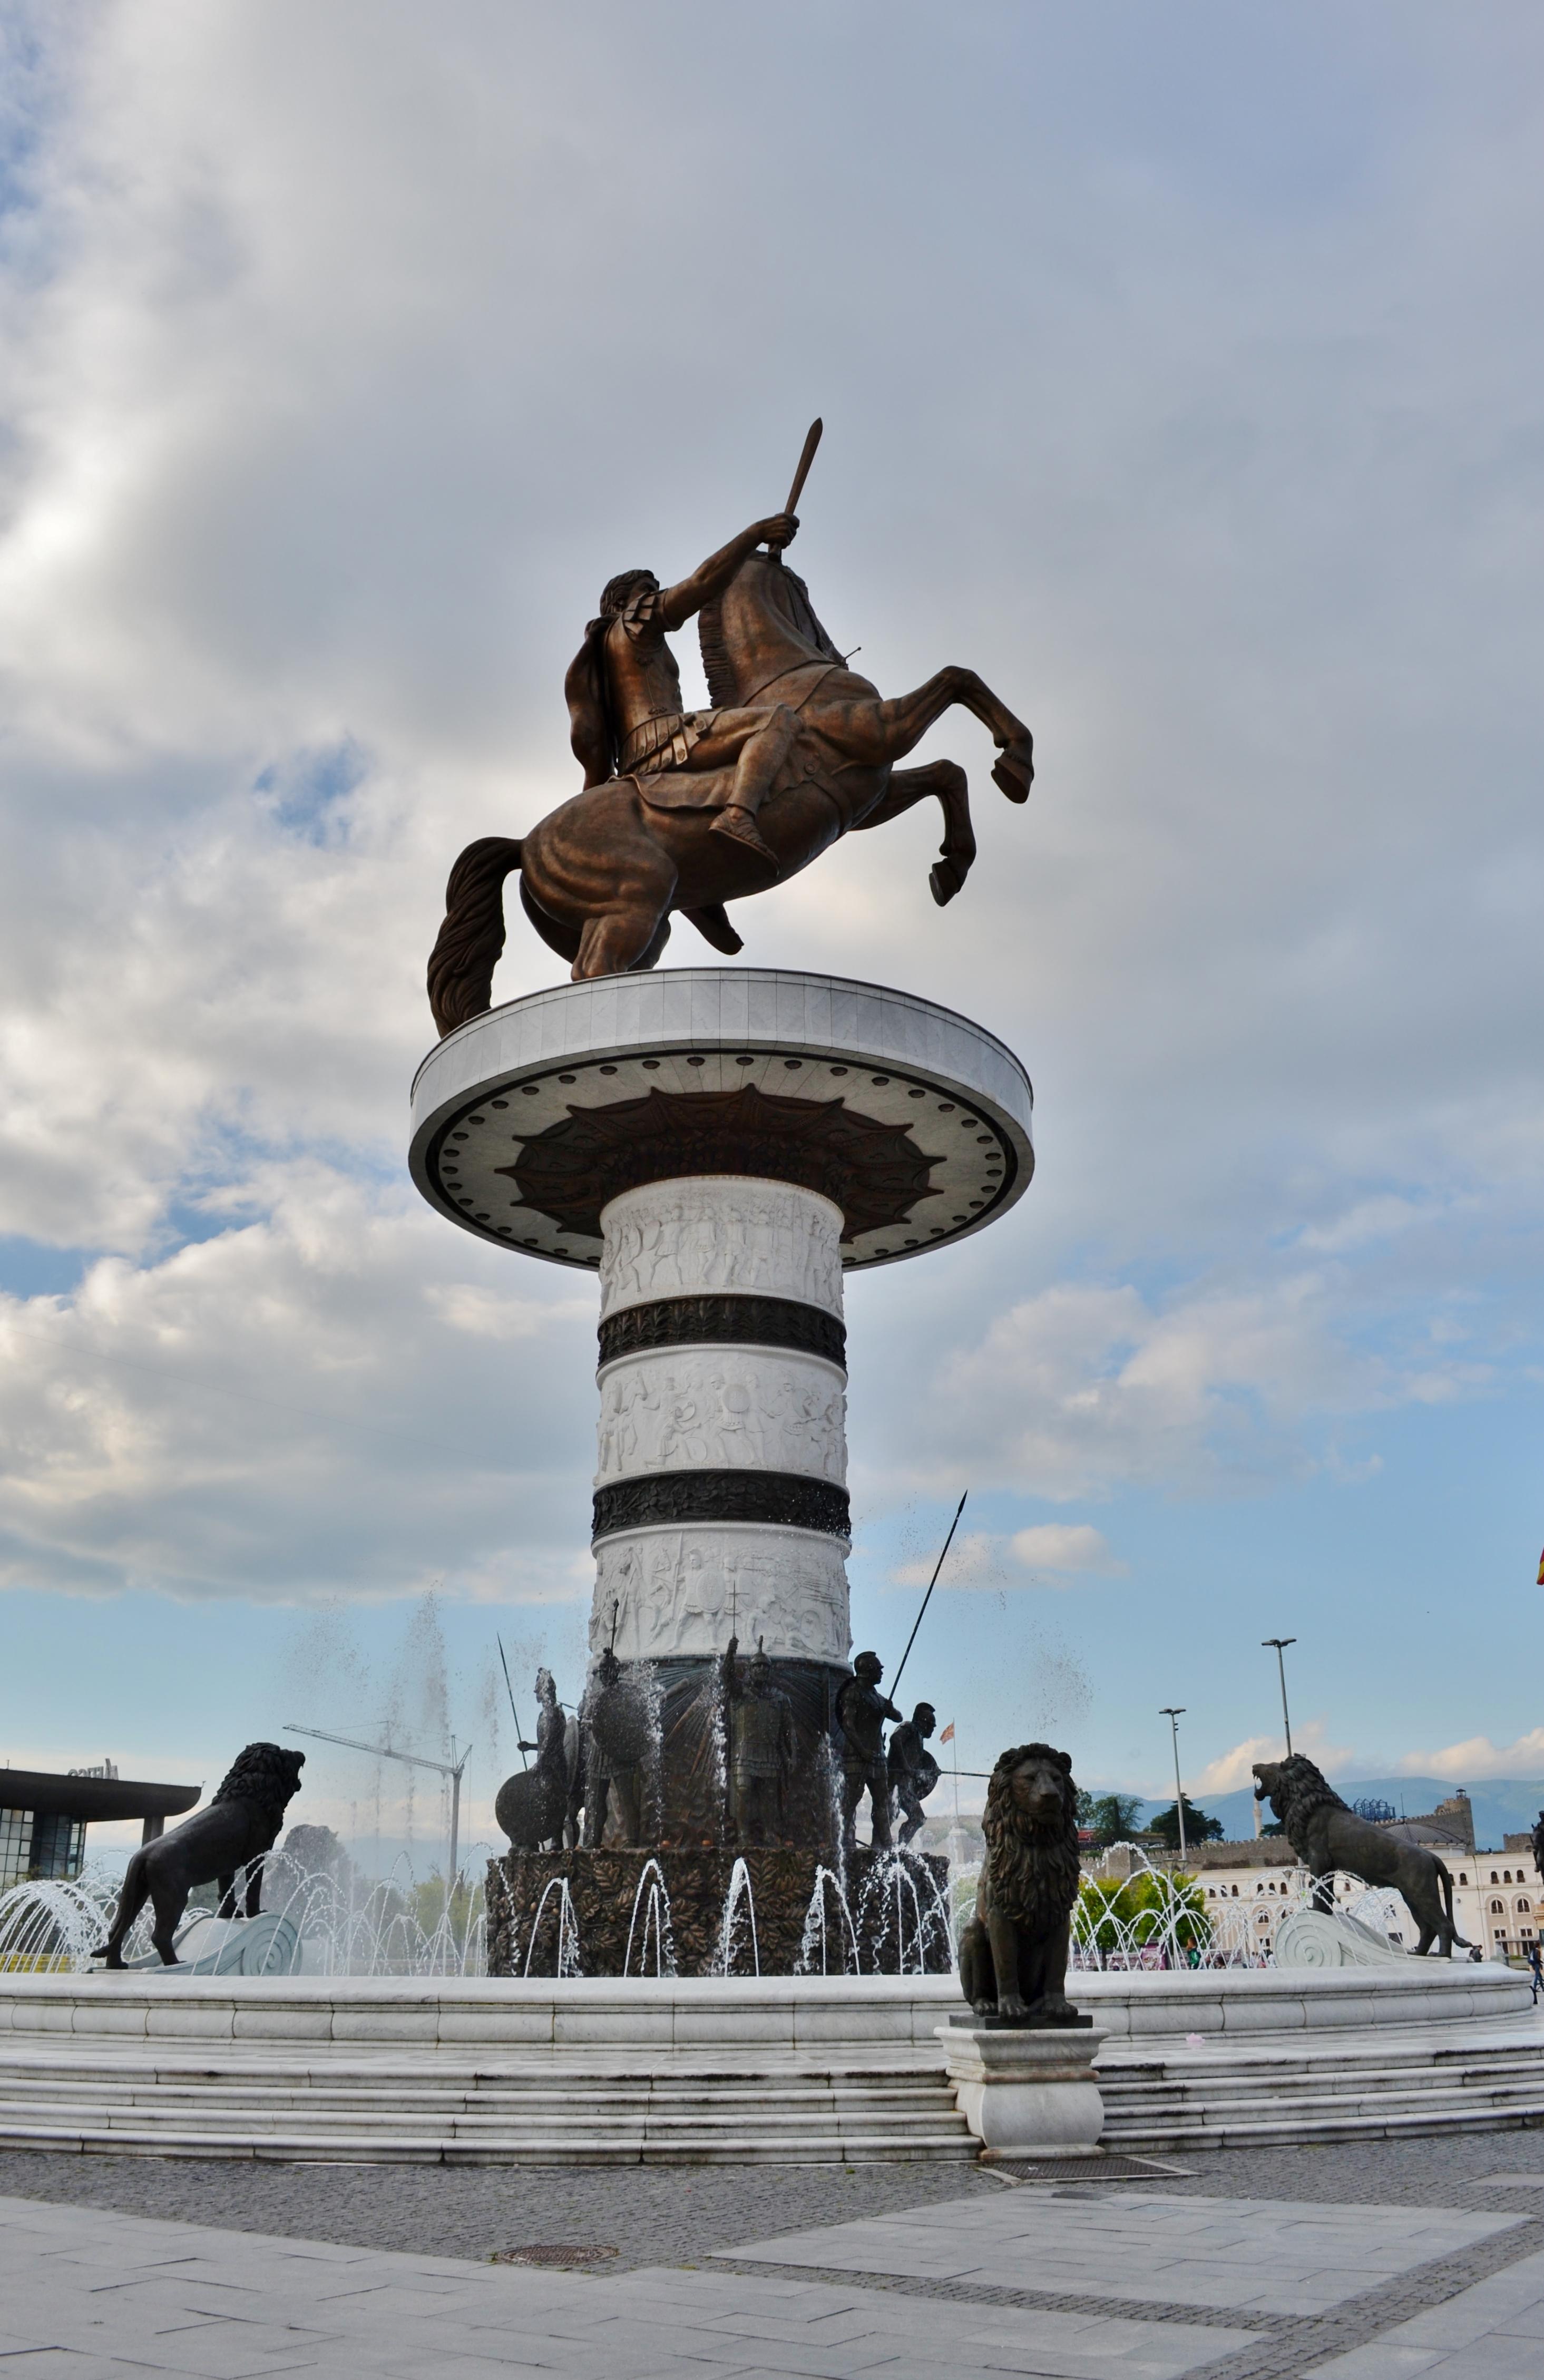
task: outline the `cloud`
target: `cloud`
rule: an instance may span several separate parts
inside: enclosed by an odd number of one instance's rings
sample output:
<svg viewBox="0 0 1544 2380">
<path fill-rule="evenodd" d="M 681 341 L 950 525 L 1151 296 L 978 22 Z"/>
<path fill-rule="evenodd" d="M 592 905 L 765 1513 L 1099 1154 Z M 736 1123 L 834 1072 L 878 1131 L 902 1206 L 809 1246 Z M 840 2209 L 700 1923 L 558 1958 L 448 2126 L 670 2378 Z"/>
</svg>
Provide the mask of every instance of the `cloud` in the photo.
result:
<svg viewBox="0 0 1544 2380">
<path fill-rule="evenodd" d="M 587 1358 L 594 1291 L 577 1311 L 569 1277 L 545 1268 L 523 1268 L 524 1301 L 495 1286 L 498 1255 L 468 1246 L 406 1199 L 312 1163 L 274 1170 L 247 1186 L 264 1212 L 141 1268 L 104 1257 L 70 1296 L 0 1300 L 0 1583 L 103 1592 L 126 1583 L 181 1595 L 303 1598 L 343 1589 L 385 1598 L 419 1592 L 436 1575 L 472 1597 L 565 1598 L 580 1593 L 575 1561 L 584 1544 L 591 1415 Z"/>
<path fill-rule="evenodd" d="M 1253 1767 L 1256 1761 L 1277 1762 L 1285 1755 L 1284 1738 L 1275 1734 L 1251 1736 L 1185 1778 L 1185 1792 L 1202 1802 L 1207 1794 L 1217 1795 L 1253 1788 Z M 1294 1729 L 1294 1750 L 1308 1756 L 1328 1775 L 1344 1774 L 1355 1759 L 1352 1747 L 1328 1742 L 1325 1722 L 1320 1718 L 1310 1718 Z"/>
<path fill-rule="evenodd" d="M 935 1443 L 957 1451 L 956 1464 L 993 1462 L 997 1475 L 1031 1493 L 1061 1500 L 1106 1493 L 1125 1484 L 1200 1488 L 1301 1467 L 1309 1458 L 1304 1432 L 1314 1421 L 1372 1410 L 1418 1395 L 1432 1367 L 1406 1378 L 1383 1358 L 1360 1352 L 1337 1334 L 1335 1303 L 1321 1277 L 1301 1274 L 1249 1291 L 1182 1293 L 1159 1305 L 1129 1284 L 1056 1286 L 1019 1303 L 990 1324 L 976 1346 L 943 1354 L 937 1396 L 926 1407 Z"/>
<path fill-rule="evenodd" d="M 989 1532 L 968 1532 L 954 1540 L 940 1577 L 940 1585 L 954 1587 L 999 1586 L 1006 1582 L 1002 1557 L 1002 1538 Z M 889 1572 L 890 1580 L 896 1585 L 926 1587 L 933 1577 L 937 1556 L 908 1560 Z"/>
<path fill-rule="evenodd" d="M 1414 1752 L 1401 1756 L 1394 1764 L 1396 1774 L 1432 1775 L 1462 1783 L 1492 1778 L 1544 1776 L 1544 1728 L 1533 1728 L 1505 1745 L 1497 1745 L 1486 1735 L 1477 1735 L 1436 1750 Z"/>
<path fill-rule="evenodd" d="M 1009 1539 L 1014 1557 L 1031 1572 L 1054 1583 L 1064 1585 L 1073 1574 L 1125 1574 L 1128 1566 L 1115 1558 L 1101 1533 L 1090 1524 L 1044 1524 L 1021 1529 Z"/>
<path fill-rule="evenodd" d="M 990 1532 L 968 1533 L 954 1541 L 939 1581 L 940 1587 L 961 1589 L 1071 1585 L 1076 1576 L 1124 1574 L 1127 1566 L 1114 1558 L 1101 1533 L 1088 1524 L 1046 1524 L 1026 1528 L 1006 1538 Z M 897 1566 L 888 1573 L 894 1585 L 927 1586 L 933 1574 L 935 1558 L 921 1558 Z M 1005 1561 L 1006 1555 L 1032 1575 L 1027 1579 L 1015 1576 Z"/>
<path fill-rule="evenodd" d="M 990 1024 L 1036 1075 L 1040 1163 L 1024 1205 L 975 1243 L 851 1286 L 854 1474 L 874 1507 L 967 1479 L 1077 1506 L 1132 1488 L 1195 1499 L 1376 1477 L 1383 1427 L 1414 1412 L 1442 1449 L 1471 1399 L 1524 1413 L 1544 1342 L 1544 1083 L 1536 662 L 1544 486 L 1537 431 L 1538 28 L 1412 24 L 1390 74 L 1386 34 L 1237 11 L 1221 30 L 1137 25 L 1118 55 L 1082 16 L 967 10 L 942 43 L 926 18 L 857 1 L 809 74 L 811 15 L 652 10 L 174 8 L 22 9 L 0 273 L 0 675 L 8 721 L 0 886 L 0 1576 L 87 1590 L 276 1597 L 582 1594 L 593 1395 L 585 1284 L 498 1260 L 418 1208 L 401 1175 L 406 1084 L 430 1037 L 421 978 L 450 860 L 473 835 L 521 832 L 575 789 L 562 677 L 603 579 L 635 558 L 682 572 L 777 497 L 817 404 L 828 424 L 796 558 L 831 629 L 890 696 L 968 662 L 1033 722 L 1042 774 L 1025 810 L 998 799 L 986 730 L 956 710 L 918 752 L 967 767 L 981 859 L 947 911 L 928 899 L 932 816 L 846 840 L 794 883 L 738 909 L 750 963 L 854 974 L 921 992 Z M 682 413 L 680 306 L 658 301 L 660 259 L 688 259 L 714 314 Z M 950 1556 L 960 1585 L 1098 1575 L 1020 1560 L 988 1532 Z M 1233 1578 L 1201 1525 L 1172 1624 L 1202 1627 Z M 515 908 L 495 994 L 511 999 L 558 973 Z M 1401 1609 L 1407 1560 L 1393 1538 L 1362 1586 L 1369 1609 Z M 1373 1688 L 1397 1705 L 1418 1682 L 1402 1649 Z M 991 1666 L 986 1599 L 952 1607 Z M 927 106 L 928 161 L 893 132 Z M 1430 1460 L 1412 1504 L 1451 1492 Z"/>
</svg>

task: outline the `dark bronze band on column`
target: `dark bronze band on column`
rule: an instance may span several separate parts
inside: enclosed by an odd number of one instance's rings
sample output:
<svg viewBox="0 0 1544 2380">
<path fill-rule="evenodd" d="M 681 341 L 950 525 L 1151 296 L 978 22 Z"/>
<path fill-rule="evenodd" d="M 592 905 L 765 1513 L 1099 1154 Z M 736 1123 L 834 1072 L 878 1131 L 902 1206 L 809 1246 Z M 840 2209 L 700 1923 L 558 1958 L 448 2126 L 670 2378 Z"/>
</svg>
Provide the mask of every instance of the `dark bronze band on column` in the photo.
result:
<svg viewBox="0 0 1544 2380">
<path fill-rule="evenodd" d="M 845 1489 L 818 1479 L 773 1471 L 699 1469 L 654 1474 L 609 1484 L 594 1494 L 592 1535 L 596 1539 L 647 1525 L 702 1523 L 742 1523 L 795 1527 L 845 1539 L 850 1535 L 850 1501 Z"/>
<path fill-rule="evenodd" d="M 705 1293 L 664 1298 L 628 1307 L 605 1318 L 598 1327 L 601 1366 L 624 1356 L 657 1349 L 694 1344 L 752 1344 L 799 1352 L 821 1357 L 845 1369 L 845 1334 L 842 1322 L 823 1309 L 796 1300 L 754 1295 Z"/>
</svg>

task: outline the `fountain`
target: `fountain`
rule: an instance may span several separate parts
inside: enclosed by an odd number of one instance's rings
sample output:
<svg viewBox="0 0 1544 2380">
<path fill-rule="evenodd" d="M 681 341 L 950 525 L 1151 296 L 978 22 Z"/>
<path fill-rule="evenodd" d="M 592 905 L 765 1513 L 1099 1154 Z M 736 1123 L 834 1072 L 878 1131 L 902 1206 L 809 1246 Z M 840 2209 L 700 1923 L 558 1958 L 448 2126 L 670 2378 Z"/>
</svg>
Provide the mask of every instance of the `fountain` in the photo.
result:
<svg viewBox="0 0 1544 2380">
<path fill-rule="evenodd" d="M 151 1911 L 141 1912 L 125 1943 L 127 1967 L 152 1979 L 231 1972 L 268 1975 L 444 1977 L 480 1975 L 485 1971 L 486 1927 L 480 1889 L 469 1894 L 458 1933 L 453 1894 L 427 1926 L 419 1912 L 420 1888 L 406 1861 L 398 1860 L 388 1878 L 362 1887 L 353 1876 L 346 1888 L 333 1871 L 302 1868 L 282 1850 L 269 1856 L 263 1880 L 264 1909 L 260 1918 L 231 1924 L 206 1908 L 191 1908 L 174 1938 L 180 1964 L 164 1969 L 150 1942 Z M 69 1882 L 25 1881 L 0 1894 L 0 1973 L 97 1974 L 90 1952 L 112 1926 L 120 1880 L 102 1867 L 89 1866 Z"/>
<path fill-rule="evenodd" d="M 871 986 L 749 969 L 695 968 L 565 984 L 461 1023 L 422 1063 L 414 1086 L 411 1170 L 426 1200 L 459 1228 L 517 1255 L 596 1271 L 601 1290 L 590 1676 L 578 1699 L 581 1823 L 541 1849 L 529 1830 L 488 1872 L 489 1973 L 522 1974 L 537 1911 L 562 1878 L 586 1976 L 635 1974 L 647 1879 L 666 1897 L 679 1975 L 721 1973 L 726 1921 L 754 1908 L 757 1958 L 738 1952 L 729 1972 L 791 1976 L 802 1966 L 811 1898 L 839 1879 L 843 1932 L 863 1973 L 949 1973 L 946 1863 L 892 1841 L 883 1753 L 845 1734 L 838 1706 L 859 1689 L 849 1663 L 844 1275 L 947 1245 L 1004 1215 L 1032 1172 L 1029 1084 L 1016 1058 L 980 1028 L 932 1003 Z M 872 1841 L 852 1840 L 849 1808 L 874 1783 Z"/>
</svg>

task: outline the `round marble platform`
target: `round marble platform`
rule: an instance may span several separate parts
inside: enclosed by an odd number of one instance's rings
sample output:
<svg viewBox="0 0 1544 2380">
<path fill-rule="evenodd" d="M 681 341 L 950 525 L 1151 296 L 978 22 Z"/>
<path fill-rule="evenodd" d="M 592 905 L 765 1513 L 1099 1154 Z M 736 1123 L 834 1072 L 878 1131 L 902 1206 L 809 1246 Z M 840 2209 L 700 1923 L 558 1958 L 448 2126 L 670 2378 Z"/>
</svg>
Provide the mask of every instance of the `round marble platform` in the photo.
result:
<svg viewBox="0 0 1544 2380">
<path fill-rule="evenodd" d="M 977 2152 L 946 2081 L 937 2027 L 963 2007 L 953 1976 L 533 1982 L 458 1979 L 191 1976 L 178 1973 L 0 1977 L 0 2145 L 123 2154 L 400 2163 L 724 2162 L 973 2159 Z M 1074 1975 L 1072 1992 L 1105 2036 L 1097 2059 L 1107 2148 L 1161 2153 L 1241 2144 L 1394 2137 L 1538 2124 L 1544 2117 L 1544 2029 L 1525 1977 L 1501 1968 L 1411 1960 L 1398 1974 Z"/>
<path fill-rule="evenodd" d="M 413 1086 L 410 1170 L 425 1198 L 463 1230 L 547 1260 L 598 1269 L 603 1254 L 598 1199 L 634 1180 L 732 1171 L 784 1177 L 799 1137 L 808 1140 L 810 1190 L 849 1185 L 839 1257 L 845 1269 L 899 1260 L 978 1231 L 1021 1197 L 1033 1172 L 1032 1091 L 1023 1065 L 994 1036 L 952 1011 L 908 994 L 842 978 L 744 967 L 676 968 L 561 985 L 492 1010 L 449 1035 L 421 1063 Z M 750 1146 L 759 1133 L 776 1135 L 780 1164 L 724 1163 L 714 1133 Z M 678 1142 L 688 1122 L 700 1153 L 691 1163 L 657 1164 L 649 1152 L 662 1139 Z M 738 1099 L 735 1115 L 683 1117 L 680 1101 Z"/>
</svg>

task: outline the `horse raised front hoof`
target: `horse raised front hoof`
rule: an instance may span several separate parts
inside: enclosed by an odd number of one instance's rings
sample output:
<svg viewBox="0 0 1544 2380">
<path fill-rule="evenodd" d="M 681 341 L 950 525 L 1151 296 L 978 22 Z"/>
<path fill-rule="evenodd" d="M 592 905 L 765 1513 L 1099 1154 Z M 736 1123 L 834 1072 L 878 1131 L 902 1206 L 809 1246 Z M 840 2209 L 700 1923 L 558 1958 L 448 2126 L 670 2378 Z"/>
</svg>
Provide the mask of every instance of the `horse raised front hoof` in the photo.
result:
<svg viewBox="0 0 1544 2380">
<path fill-rule="evenodd" d="M 1021 804 L 1027 800 L 1034 777 L 1032 747 L 1026 742 L 1011 744 L 1003 747 L 992 771 L 993 781 L 1008 799 Z"/>
<path fill-rule="evenodd" d="M 965 880 L 965 871 L 954 862 L 942 858 L 930 871 L 930 887 L 935 903 L 940 906 L 946 905 L 962 888 Z"/>
</svg>

